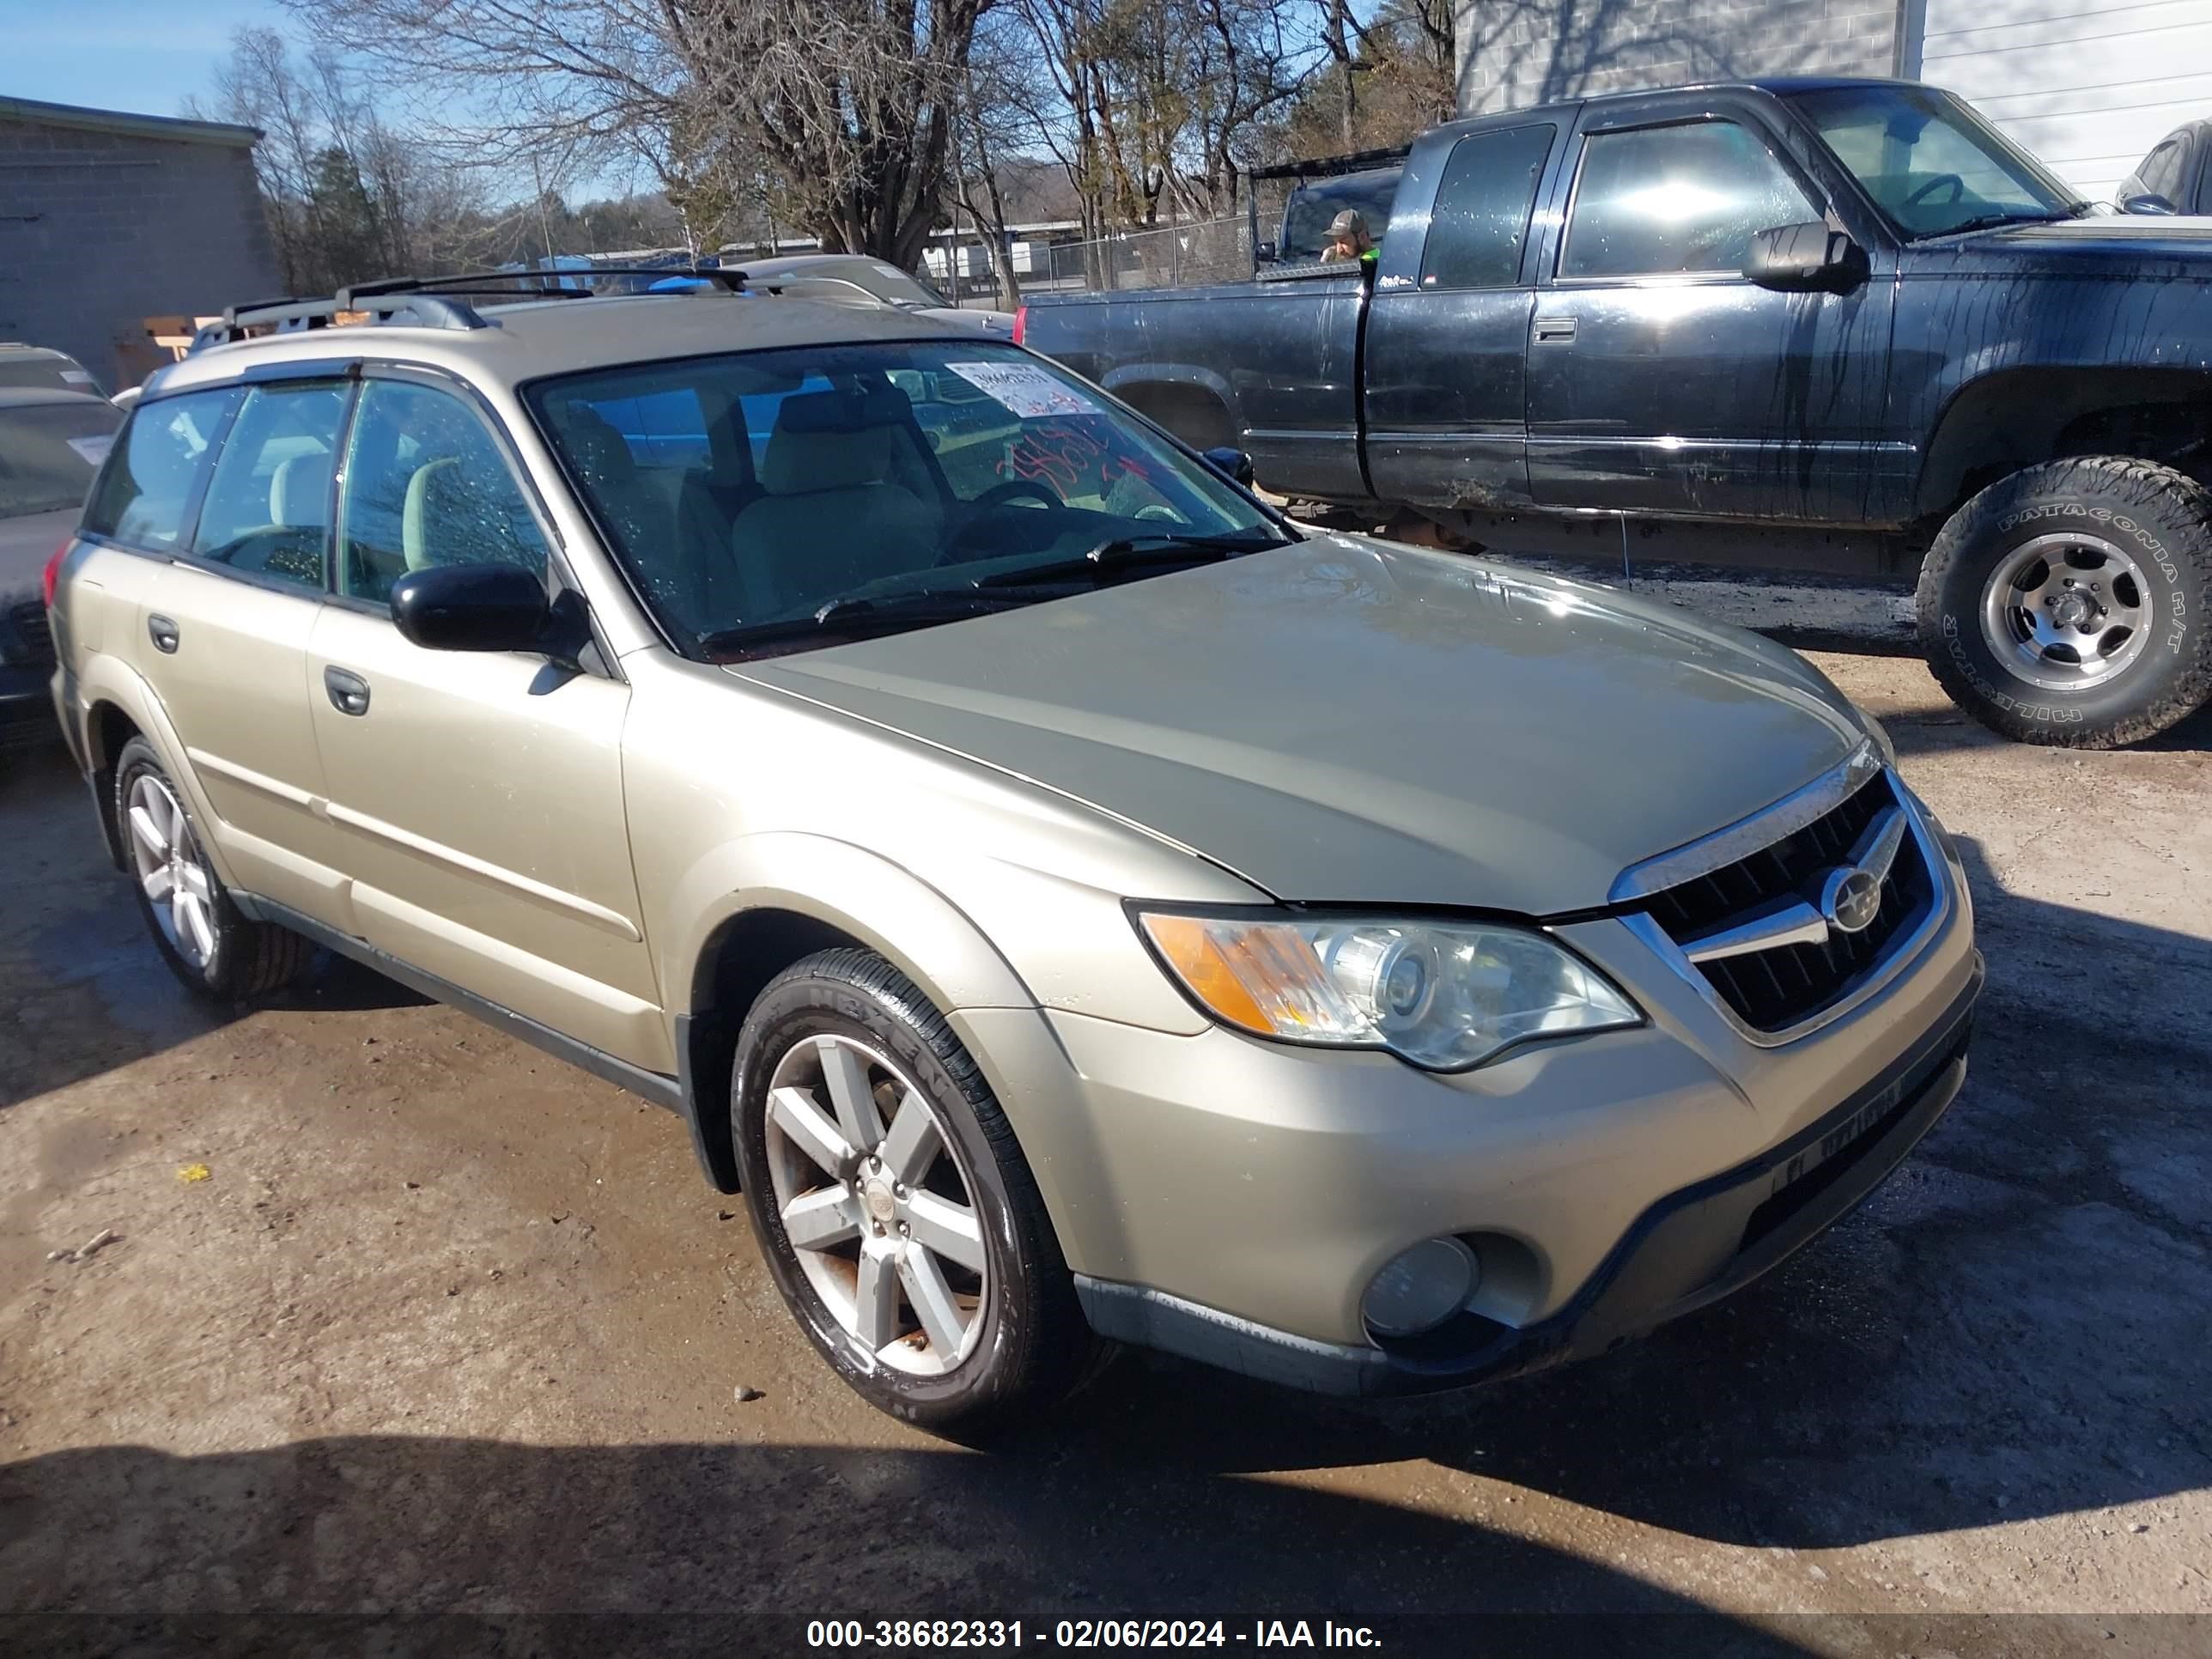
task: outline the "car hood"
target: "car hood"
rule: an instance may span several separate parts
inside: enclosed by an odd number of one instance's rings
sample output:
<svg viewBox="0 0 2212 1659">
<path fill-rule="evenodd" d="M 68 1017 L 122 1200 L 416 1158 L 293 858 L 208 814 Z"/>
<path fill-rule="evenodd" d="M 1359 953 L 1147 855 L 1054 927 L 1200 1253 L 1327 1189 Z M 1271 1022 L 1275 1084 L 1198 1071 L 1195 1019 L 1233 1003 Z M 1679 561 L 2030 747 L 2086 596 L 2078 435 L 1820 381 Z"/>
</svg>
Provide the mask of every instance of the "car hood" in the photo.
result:
<svg viewBox="0 0 2212 1659">
<path fill-rule="evenodd" d="M 0 518 L 0 612 L 25 599 L 40 596 L 45 565 L 60 544 L 73 531 L 82 513 L 78 507 L 71 507 L 54 511 Z"/>
<path fill-rule="evenodd" d="M 1072 795 L 1203 855 L 1281 900 L 1464 906 L 1547 915 L 1602 904 L 1624 867 L 1729 824 L 1812 781 L 1864 741 L 1847 704 L 1808 664 L 1765 641 L 1593 586 L 1358 538 L 1333 537 L 960 623 L 734 667 L 731 672 Z"/>
<path fill-rule="evenodd" d="M 1947 246 L 1950 257 L 1963 268 L 1990 267 L 2016 275 L 2023 259 L 2054 274 L 2093 268 L 2112 268 L 2145 276 L 2212 276 L 2212 216 L 2100 215 L 2085 218 L 2011 226 L 1971 234 L 1945 245 L 1923 245 L 1931 254 L 1938 246 Z"/>
</svg>

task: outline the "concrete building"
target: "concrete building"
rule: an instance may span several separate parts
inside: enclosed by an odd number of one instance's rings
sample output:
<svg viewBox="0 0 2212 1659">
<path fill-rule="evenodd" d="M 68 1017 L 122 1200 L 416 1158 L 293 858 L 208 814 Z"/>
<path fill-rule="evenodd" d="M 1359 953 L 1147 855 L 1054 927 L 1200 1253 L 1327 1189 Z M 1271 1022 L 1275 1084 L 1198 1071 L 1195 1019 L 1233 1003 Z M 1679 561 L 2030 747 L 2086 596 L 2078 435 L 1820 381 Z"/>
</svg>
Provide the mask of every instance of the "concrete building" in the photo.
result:
<svg viewBox="0 0 2212 1659">
<path fill-rule="evenodd" d="M 206 314 L 240 301 L 269 297 L 279 291 L 275 256 L 256 188 L 251 151 L 260 133 L 250 127 L 124 113 L 0 96 L 0 338 L 58 348 L 79 359 L 110 392 L 137 380 L 149 366 L 143 348 L 143 319 L 150 315 Z"/>
<path fill-rule="evenodd" d="M 1566 96 L 1711 79 L 1793 74 L 1901 75 L 1944 86 L 1965 97 L 2087 196 L 2101 199 L 2172 127 L 2212 112 L 2212 0 L 2165 0 L 2100 7 L 2074 0 L 1459 0 L 1459 107 L 1469 115 Z"/>
</svg>

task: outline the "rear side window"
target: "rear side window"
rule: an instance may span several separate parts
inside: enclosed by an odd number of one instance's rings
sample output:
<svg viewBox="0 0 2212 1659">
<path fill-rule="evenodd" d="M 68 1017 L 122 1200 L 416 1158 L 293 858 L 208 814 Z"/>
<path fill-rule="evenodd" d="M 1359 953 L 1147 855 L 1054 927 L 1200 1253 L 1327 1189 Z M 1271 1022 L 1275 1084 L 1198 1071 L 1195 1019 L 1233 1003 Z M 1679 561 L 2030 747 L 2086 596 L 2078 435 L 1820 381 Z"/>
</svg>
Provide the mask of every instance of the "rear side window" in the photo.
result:
<svg viewBox="0 0 2212 1659">
<path fill-rule="evenodd" d="M 1373 243 L 1382 245 L 1402 168 L 1390 167 L 1299 185 L 1286 205 L 1283 240 L 1279 257 L 1287 262 L 1318 260 L 1328 241 L 1328 227 L 1339 211 L 1348 209 L 1360 213 Z"/>
<path fill-rule="evenodd" d="M 211 451 L 240 394 L 234 387 L 167 398 L 137 406 L 112 450 L 87 508 L 84 531 L 148 550 L 172 552 L 184 550 L 188 514 L 212 457 Z"/>
<path fill-rule="evenodd" d="M 346 395 L 338 385 L 257 386 L 250 389 L 221 447 L 198 522 L 191 550 L 196 556 L 239 570 L 259 573 L 317 590 L 322 589 L 334 458 Z"/>
<path fill-rule="evenodd" d="M 2131 188 L 2124 187 L 2128 194 L 2147 194 L 2162 197 L 2182 212 L 2189 211 L 2183 181 L 2183 164 L 2186 148 L 2179 136 L 2166 140 L 2150 153 L 2130 182 Z"/>
<path fill-rule="evenodd" d="M 1559 275 L 1569 278 L 1741 270 L 1747 261 L 1751 238 L 1757 230 L 1814 219 L 1820 216 L 1780 162 L 1749 130 L 1732 121 L 1707 121 L 1592 135 L 1586 138 Z"/>
<path fill-rule="evenodd" d="M 550 562 L 547 544 L 496 441 L 478 416 L 460 399 L 442 391 L 404 381 L 373 380 L 364 384 L 351 434 L 344 474 L 340 531 L 339 592 L 354 598 L 386 603 L 394 583 L 410 571 L 446 565 L 504 562 L 544 574 Z"/>
<path fill-rule="evenodd" d="M 1543 125 L 1469 135 L 1454 147 L 1440 185 L 1423 253 L 1420 285 L 1424 289 L 1480 289 L 1516 285 L 1539 179 L 1557 131 L 1553 125 Z"/>
</svg>

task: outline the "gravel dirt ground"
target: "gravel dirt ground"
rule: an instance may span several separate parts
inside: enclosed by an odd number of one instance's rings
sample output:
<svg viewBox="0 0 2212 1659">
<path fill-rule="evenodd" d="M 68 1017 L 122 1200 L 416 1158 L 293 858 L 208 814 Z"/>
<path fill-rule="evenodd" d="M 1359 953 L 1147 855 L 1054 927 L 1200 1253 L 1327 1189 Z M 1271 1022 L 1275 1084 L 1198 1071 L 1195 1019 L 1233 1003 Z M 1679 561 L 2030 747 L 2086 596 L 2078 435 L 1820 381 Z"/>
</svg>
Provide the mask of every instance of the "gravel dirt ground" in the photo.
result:
<svg viewBox="0 0 2212 1659">
<path fill-rule="evenodd" d="M 1867 635 L 1867 648 L 1815 659 L 1894 733 L 1908 777 L 1966 844 L 1990 975 L 1966 1093 L 1918 1154 L 1847 1223 L 1735 1300 L 1598 1362 L 1470 1395 L 1382 1406 L 1321 1402 L 1155 1358 L 1129 1357 L 1035 1440 L 982 1456 L 921 1437 L 864 1408 L 813 1357 L 777 1300 L 736 1204 L 705 1188 L 674 1117 L 343 963 L 277 1005 L 212 1014 L 191 1006 L 161 968 L 59 749 L 0 757 L 0 836 L 11 879 L 0 929 L 0 1649 L 402 1651 L 769 1650 L 800 1643 L 799 1620 L 959 1615 L 1050 1621 L 1122 1613 L 1230 1619 L 1230 1646 L 1259 1618 L 1387 1621 L 1394 1648 L 1502 1651 L 1504 1614 L 1650 1615 L 1601 1646 L 1718 1653 L 2127 1655 L 2212 1651 L 2212 722 L 2130 753 L 2077 754 L 2005 746 L 1958 715 L 1895 641 L 1894 594 L 1811 601 L 1744 584 L 1685 593 L 1738 619 Z M 1595 1650 L 1595 1630 L 1541 1622 L 1523 1628 L 1532 1651 Z"/>
</svg>

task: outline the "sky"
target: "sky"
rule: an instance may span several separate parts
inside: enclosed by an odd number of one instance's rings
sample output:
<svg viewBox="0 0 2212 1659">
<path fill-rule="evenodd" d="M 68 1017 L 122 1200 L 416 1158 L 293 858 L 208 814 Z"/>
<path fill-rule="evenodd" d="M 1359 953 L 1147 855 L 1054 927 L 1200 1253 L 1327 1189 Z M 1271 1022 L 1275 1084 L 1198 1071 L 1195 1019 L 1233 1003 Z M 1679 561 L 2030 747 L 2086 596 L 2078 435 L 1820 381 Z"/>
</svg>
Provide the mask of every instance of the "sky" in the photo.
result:
<svg viewBox="0 0 2212 1659">
<path fill-rule="evenodd" d="M 283 26 L 287 16 L 274 0 L 0 0 L 0 94 L 157 115 L 175 115 L 186 95 L 209 96 L 214 69 L 226 54 L 233 31 L 243 25 Z"/>
</svg>

